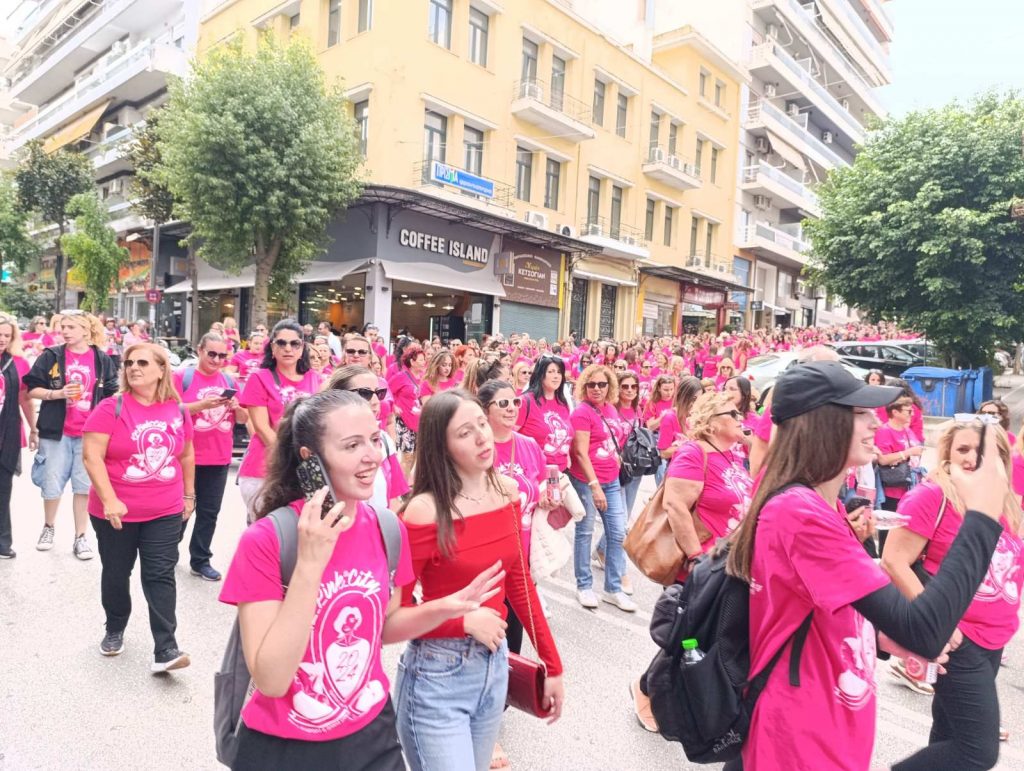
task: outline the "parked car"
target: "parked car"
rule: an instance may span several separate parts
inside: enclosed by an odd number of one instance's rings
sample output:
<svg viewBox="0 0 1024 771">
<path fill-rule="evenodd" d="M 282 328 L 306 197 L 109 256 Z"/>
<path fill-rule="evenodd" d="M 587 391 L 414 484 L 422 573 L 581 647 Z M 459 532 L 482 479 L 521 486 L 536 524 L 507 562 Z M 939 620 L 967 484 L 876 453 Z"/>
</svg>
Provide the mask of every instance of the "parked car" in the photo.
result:
<svg viewBox="0 0 1024 771">
<path fill-rule="evenodd" d="M 749 360 L 747 368 L 741 374 L 749 379 L 753 388 L 759 392 L 762 401 L 779 375 L 798 360 L 799 352 L 774 352 L 755 357 Z M 843 367 L 857 378 L 862 380 L 868 375 L 868 370 L 841 360 Z"/>
<path fill-rule="evenodd" d="M 918 341 L 906 343 L 898 343 L 894 341 L 843 341 L 831 345 L 838 352 L 843 362 L 868 370 L 875 369 L 881 370 L 886 376 L 901 377 L 904 371 L 912 367 L 929 365 L 928 358 L 922 353 L 915 353 L 906 346 L 912 346 L 920 350 L 923 345 L 926 351 L 927 344 Z"/>
</svg>

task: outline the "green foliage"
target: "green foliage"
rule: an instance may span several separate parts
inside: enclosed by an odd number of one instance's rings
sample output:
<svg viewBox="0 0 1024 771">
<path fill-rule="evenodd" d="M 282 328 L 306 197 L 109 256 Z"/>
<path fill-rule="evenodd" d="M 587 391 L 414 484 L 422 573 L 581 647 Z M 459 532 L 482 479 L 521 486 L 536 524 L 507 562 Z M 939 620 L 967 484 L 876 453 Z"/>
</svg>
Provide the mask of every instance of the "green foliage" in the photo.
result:
<svg viewBox="0 0 1024 771">
<path fill-rule="evenodd" d="M 39 316 L 49 316 L 53 306 L 53 299 L 51 294 L 31 291 L 22 285 L 9 284 L 0 287 L 0 308 L 21 319 L 29 319 Z"/>
<path fill-rule="evenodd" d="M 116 282 L 120 268 L 128 262 L 129 250 L 118 245 L 116 232 L 107 225 L 108 217 L 105 207 L 95 193 L 76 195 L 69 204 L 69 213 L 76 217 L 74 232 L 64 235 L 61 240 L 65 253 L 75 261 L 76 270 L 81 272 L 86 289 L 85 306 L 94 313 L 106 306 L 110 292 Z"/>
<path fill-rule="evenodd" d="M 28 234 L 27 225 L 27 214 L 21 207 L 16 187 L 11 176 L 3 175 L 0 178 L 0 263 L 7 268 L 13 268 L 16 273 L 24 273 L 29 262 L 39 254 L 38 247 Z"/>
<path fill-rule="evenodd" d="M 161 111 L 157 109 L 150 112 L 147 116 L 145 125 L 135 130 L 133 138 L 127 149 L 127 153 L 135 173 L 132 183 L 133 198 L 135 199 L 134 209 L 142 216 L 159 224 L 172 220 L 174 197 L 161 181 L 157 170 L 162 162 L 158 141 L 158 124 Z"/>
<path fill-rule="evenodd" d="M 236 271 L 251 263 L 257 265 L 251 323 L 266 323 L 268 288 L 283 286 L 326 246 L 325 230 L 331 219 L 361 193 L 357 175 L 361 160 L 355 129 L 339 90 L 326 88 L 323 75 L 309 47 L 299 40 L 283 47 L 264 37 L 253 54 L 245 51 L 239 41 L 214 50 L 206 60 L 195 64 L 192 78 L 171 83 L 169 100 L 157 124 L 162 162 L 156 176 L 174 195 L 176 216 L 191 222 L 199 255 L 218 268 Z"/>
<path fill-rule="evenodd" d="M 922 332 L 956 365 L 986 364 L 998 339 L 1021 339 L 1021 319 L 1024 315 L 1024 234 L 1021 223 L 1010 220 L 1010 205 L 1024 189 L 1024 158 L 1022 154 L 1024 102 L 1015 94 L 1002 98 L 990 93 L 966 107 L 956 104 L 885 121 L 872 133 L 851 167 L 835 170 L 817 191 L 824 216 L 805 225 L 813 250 L 812 279 L 875 319 L 893 319 Z"/>
</svg>

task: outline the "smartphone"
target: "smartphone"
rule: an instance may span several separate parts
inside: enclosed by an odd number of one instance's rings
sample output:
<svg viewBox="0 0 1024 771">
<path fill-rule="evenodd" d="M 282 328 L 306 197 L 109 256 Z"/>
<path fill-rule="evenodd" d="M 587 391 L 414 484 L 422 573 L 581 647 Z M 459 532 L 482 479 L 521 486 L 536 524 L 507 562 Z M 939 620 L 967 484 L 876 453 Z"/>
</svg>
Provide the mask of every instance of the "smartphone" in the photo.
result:
<svg viewBox="0 0 1024 771">
<path fill-rule="evenodd" d="M 328 491 L 323 503 L 320 517 L 322 520 L 337 501 L 324 466 L 320 458 L 316 454 L 312 454 L 300 462 L 297 468 L 297 475 L 300 487 L 306 499 L 311 499 L 315 493 L 323 487 L 327 487 Z"/>
<path fill-rule="evenodd" d="M 871 501 L 864 497 L 858 496 L 854 496 L 845 503 L 845 509 L 847 514 L 848 514 L 861 507 L 871 507 L 872 505 Z"/>
<path fill-rule="evenodd" d="M 231 388 L 226 388 L 220 393 L 220 398 L 229 400 L 235 397 L 238 393 L 237 389 Z"/>
</svg>

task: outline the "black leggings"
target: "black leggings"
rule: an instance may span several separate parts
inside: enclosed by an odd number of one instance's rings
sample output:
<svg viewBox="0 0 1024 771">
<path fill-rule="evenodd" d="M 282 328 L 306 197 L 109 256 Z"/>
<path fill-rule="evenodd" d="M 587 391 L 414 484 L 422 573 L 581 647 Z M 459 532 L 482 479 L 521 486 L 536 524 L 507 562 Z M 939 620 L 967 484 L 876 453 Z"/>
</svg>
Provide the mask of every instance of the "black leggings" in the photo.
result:
<svg viewBox="0 0 1024 771">
<path fill-rule="evenodd" d="M 893 766 L 893 771 L 984 771 L 996 765 L 999 754 L 999 706 L 995 682 L 1000 665 L 1002 650 L 987 650 L 964 638 L 961 646 L 951 654 L 946 666 L 947 674 L 937 679 L 932 706 L 933 723 L 928 746 Z"/>
</svg>

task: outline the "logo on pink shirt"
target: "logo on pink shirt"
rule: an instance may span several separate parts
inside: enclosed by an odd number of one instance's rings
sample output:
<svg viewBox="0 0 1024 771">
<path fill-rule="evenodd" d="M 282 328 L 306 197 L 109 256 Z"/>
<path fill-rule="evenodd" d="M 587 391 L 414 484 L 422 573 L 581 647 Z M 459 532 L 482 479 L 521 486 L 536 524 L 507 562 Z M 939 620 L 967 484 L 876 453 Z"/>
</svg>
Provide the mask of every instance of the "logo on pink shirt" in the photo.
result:
<svg viewBox="0 0 1024 771">
<path fill-rule="evenodd" d="M 1020 594 L 1017 575 L 1020 569 L 1020 543 L 1006 536 L 1004 531 L 998 542 L 985 578 L 976 592 L 975 599 L 984 602 L 996 602 L 1001 600 L 1013 605 L 1019 604 Z"/>
<path fill-rule="evenodd" d="M 200 411 L 194 418 L 194 431 L 207 431 L 218 430 L 224 432 L 233 432 L 233 422 L 230 408 L 225 404 Z M 218 396 L 224 389 L 220 386 L 208 386 L 199 389 L 195 397 L 197 401 L 213 396 Z"/>
<path fill-rule="evenodd" d="M 167 421 L 151 420 L 138 425 L 131 434 L 131 439 L 136 442 L 138 452 L 131 456 L 131 460 L 123 475 L 124 480 L 132 482 L 143 482 L 150 479 L 158 479 L 165 482 L 174 479 L 176 472 L 173 466 L 175 443 L 173 434 L 169 433 Z M 171 430 L 177 432 L 184 425 L 180 418 L 171 423 Z"/>
<path fill-rule="evenodd" d="M 568 428 L 562 418 L 556 412 L 545 412 L 543 416 L 544 421 L 548 428 L 548 436 L 543 448 L 544 453 L 548 455 L 564 455 L 568 457 L 570 441 Z"/>
<path fill-rule="evenodd" d="M 876 658 L 875 628 L 858 613 L 854 613 L 858 636 L 843 638 L 840 650 L 840 657 L 845 670 L 838 677 L 835 693 L 841 703 L 852 710 L 860 710 L 870 702 L 876 689 L 874 674 Z"/>
</svg>

